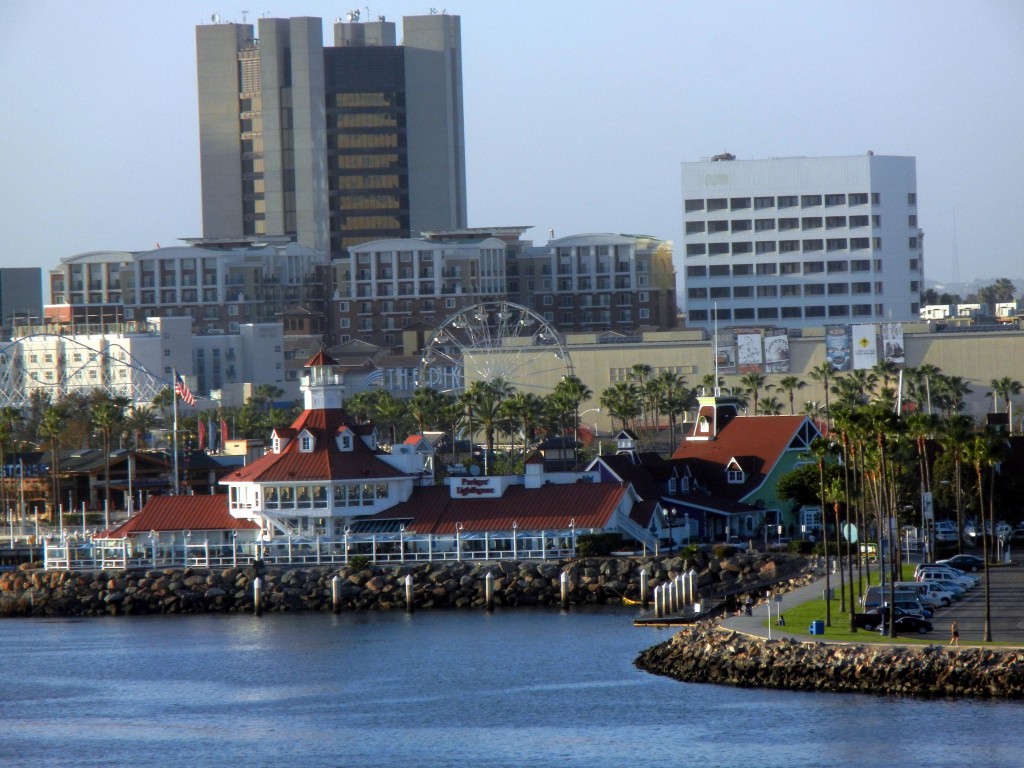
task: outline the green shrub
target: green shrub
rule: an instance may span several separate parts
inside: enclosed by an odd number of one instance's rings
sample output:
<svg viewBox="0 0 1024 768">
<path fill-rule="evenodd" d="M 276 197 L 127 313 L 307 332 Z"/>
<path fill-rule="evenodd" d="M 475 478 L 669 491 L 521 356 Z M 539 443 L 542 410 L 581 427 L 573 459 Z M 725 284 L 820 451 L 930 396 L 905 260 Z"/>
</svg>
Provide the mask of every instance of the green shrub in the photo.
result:
<svg viewBox="0 0 1024 768">
<path fill-rule="evenodd" d="M 361 571 L 367 568 L 371 561 L 369 556 L 365 555 L 356 555 L 349 557 L 348 563 L 350 568 L 355 572 Z"/>
<path fill-rule="evenodd" d="M 790 554 L 807 555 L 812 554 L 815 545 L 812 542 L 804 540 L 794 540 L 789 543 L 788 550 Z"/>
<path fill-rule="evenodd" d="M 606 556 L 623 546 L 623 538 L 621 534 L 615 533 L 595 533 L 593 534 L 581 534 L 576 537 L 576 554 L 581 557 L 600 556 Z"/>
<path fill-rule="evenodd" d="M 717 559 L 727 559 L 733 557 L 738 553 L 738 548 L 732 545 L 721 544 L 715 545 L 712 551 L 714 555 Z"/>
</svg>

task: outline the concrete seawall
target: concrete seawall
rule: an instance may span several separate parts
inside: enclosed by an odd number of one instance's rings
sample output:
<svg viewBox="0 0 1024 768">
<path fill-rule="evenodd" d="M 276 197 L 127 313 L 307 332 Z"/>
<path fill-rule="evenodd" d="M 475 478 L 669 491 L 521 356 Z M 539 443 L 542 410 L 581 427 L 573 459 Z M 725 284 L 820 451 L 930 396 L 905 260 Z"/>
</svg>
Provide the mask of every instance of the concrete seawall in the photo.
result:
<svg viewBox="0 0 1024 768">
<path fill-rule="evenodd" d="M 286 569 L 271 567 L 261 571 L 262 611 L 328 611 L 334 609 L 334 577 L 338 577 L 339 610 L 389 610 L 406 608 L 405 577 L 412 575 L 414 609 L 484 607 L 487 574 L 491 573 L 495 606 L 560 605 L 562 572 L 567 572 L 570 604 L 619 603 L 623 597 L 640 598 L 640 572 L 646 570 L 651 588 L 668 581 L 690 564 L 699 570 L 698 582 L 704 595 L 719 595 L 802 571 L 806 559 L 779 554 L 767 556 L 742 555 L 721 560 L 688 563 L 681 558 L 580 558 L 569 561 L 527 561 L 441 562 L 399 566 L 333 567 Z M 258 568 L 250 566 L 213 570 L 192 568 L 139 571 L 70 572 L 66 571 L 20 571 L 0 574 L 0 616 L 80 616 L 172 613 L 244 612 L 253 610 L 253 582 Z"/>
</svg>

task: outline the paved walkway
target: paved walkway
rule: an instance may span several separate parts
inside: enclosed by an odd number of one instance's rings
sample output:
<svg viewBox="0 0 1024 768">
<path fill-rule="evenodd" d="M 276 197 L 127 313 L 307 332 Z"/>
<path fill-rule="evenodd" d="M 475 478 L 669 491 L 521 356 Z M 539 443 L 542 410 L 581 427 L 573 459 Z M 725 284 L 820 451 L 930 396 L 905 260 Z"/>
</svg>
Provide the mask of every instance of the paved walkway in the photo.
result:
<svg viewBox="0 0 1024 768">
<path fill-rule="evenodd" d="M 784 637 L 806 640 L 810 637 L 817 638 L 817 636 L 808 636 L 807 627 L 798 628 L 786 626 L 780 627 L 775 624 L 780 607 L 784 617 L 787 608 L 821 598 L 824 594 L 826 579 L 823 577 L 807 585 L 788 592 L 782 595 L 782 602 L 761 603 L 753 607 L 751 616 L 727 616 L 720 621 L 721 626 L 750 635 L 776 639 Z M 765 625 L 769 615 L 769 604 L 771 611 L 771 626 Z"/>
</svg>

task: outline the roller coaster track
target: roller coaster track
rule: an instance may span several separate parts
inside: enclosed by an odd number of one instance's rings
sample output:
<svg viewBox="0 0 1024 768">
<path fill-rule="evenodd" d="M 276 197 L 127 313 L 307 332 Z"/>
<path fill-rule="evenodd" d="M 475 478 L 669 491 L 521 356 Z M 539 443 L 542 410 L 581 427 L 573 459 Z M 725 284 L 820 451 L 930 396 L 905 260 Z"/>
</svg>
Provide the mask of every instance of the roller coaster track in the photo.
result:
<svg viewBox="0 0 1024 768">
<path fill-rule="evenodd" d="M 46 391 L 55 403 L 73 392 L 89 392 L 98 389 L 111 396 L 128 398 L 132 404 L 148 403 L 171 383 L 154 375 L 122 345 L 115 342 L 102 349 L 95 349 L 72 336 L 44 333 L 30 333 L 0 347 L 0 407 L 9 406 L 23 408 L 29 404 L 30 391 Z M 55 355 L 55 359 L 44 369 L 30 369 L 25 365 L 26 342 L 44 342 L 45 349 Z M 48 371 L 54 372 L 52 377 L 45 376 Z"/>
</svg>

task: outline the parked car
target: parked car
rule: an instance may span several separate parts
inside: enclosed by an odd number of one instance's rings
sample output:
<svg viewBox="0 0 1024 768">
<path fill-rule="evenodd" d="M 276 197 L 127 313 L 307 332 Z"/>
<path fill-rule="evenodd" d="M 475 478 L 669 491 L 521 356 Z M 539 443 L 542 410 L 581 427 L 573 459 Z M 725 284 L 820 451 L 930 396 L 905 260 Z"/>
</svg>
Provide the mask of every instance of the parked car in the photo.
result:
<svg viewBox="0 0 1024 768">
<path fill-rule="evenodd" d="M 983 558 L 969 554 L 959 554 L 950 558 L 937 561 L 935 565 L 947 565 L 964 572 L 976 572 L 984 568 L 985 562 Z"/>
<path fill-rule="evenodd" d="M 935 535 L 936 541 L 943 542 L 956 542 L 958 539 L 957 526 L 951 521 L 939 521 L 935 523 Z"/>
<path fill-rule="evenodd" d="M 1024 528 L 1014 528 L 1007 537 L 1006 543 L 1011 544 L 1017 544 L 1019 545 L 1024 544 Z"/>
<path fill-rule="evenodd" d="M 944 589 L 942 585 L 937 582 L 920 582 L 927 587 L 927 597 L 932 600 L 938 602 L 941 606 L 946 607 L 950 606 L 957 598 L 954 594 Z"/>
<path fill-rule="evenodd" d="M 933 630 L 933 626 L 931 622 L 923 618 L 912 616 L 900 616 L 895 619 L 895 624 L 896 634 L 925 634 Z M 883 634 L 888 634 L 888 628 L 884 622 L 879 631 Z"/>
</svg>

